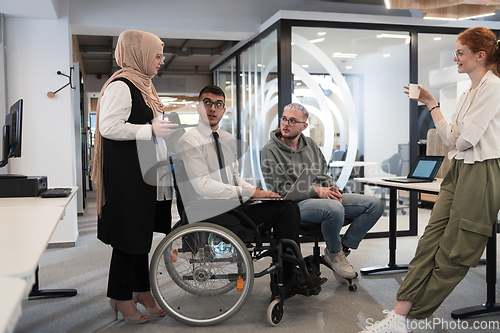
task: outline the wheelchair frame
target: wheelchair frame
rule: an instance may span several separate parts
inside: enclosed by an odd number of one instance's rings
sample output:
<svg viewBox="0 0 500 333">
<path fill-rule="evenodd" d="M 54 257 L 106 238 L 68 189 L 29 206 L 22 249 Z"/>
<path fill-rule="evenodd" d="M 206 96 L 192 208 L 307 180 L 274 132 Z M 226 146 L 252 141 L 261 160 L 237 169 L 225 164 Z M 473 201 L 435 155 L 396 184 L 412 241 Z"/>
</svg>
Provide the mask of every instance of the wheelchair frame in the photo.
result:
<svg viewBox="0 0 500 333">
<path fill-rule="evenodd" d="M 314 284 L 311 280 L 306 264 L 299 247 L 293 240 L 287 239 L 276 240 L 262 235 L 253 221 L 237 208 L 227 212 L 246 222 L 251 228 L 240 225 L 234 232 L 223 226 L 210 222 L 210 218 L 200 222 L 189 224 L 185 210 L 190 208 L 186 206 L 181 215 L 181 219 L 155 249 L 150 266 L 150 282 L 153 294 L 160 307 L 173 318 L 183 323 L 194 326 L 216 325 L 234 316 L 244 305 L 252 291 L 254 279 L 269 274 L 271 278 L 271 298 L 267 313 L 267 320 L 270 325 L 277 326 L 282 320 L 284 312 L 284 300 L 298 293 L 292 284 L 283 285 L 283 261 L 289 261 L 298 267 L 307 286 L 298 292 L 304 296 L 318 295 L 325 278 Z M 182 160 L 174 163 L 172 157 L 170 161 L 174 182 L 174 187 L 178 193 L 177 175 L 187 178 Z M 258 273 L 254 273 L 253 260 L 271 256 L 272 262 L 270 266 Z M 294 253 L 283 253 L 283 243 Z M 310 267 L 312 271 L 319 272 L 319 262 L 315 268 Z M 191 193 L 195 190 L 188 188 Z"/>
<path fill-rule="evenodd" d="M 254 279 L 269 274 L 271 275 L 271 301 L 267 311 L 267 320 L 270 325 L 276 326 L 281 322 L 284 312 L 284 302 L 290 292 L 290 287 L 283 284 L 283 260 L 292 262 L 298 266 L 306 280 L 309 276 L 298 246 L 294 241 L 287 239 L 263 239 L 268 245 L 251 245 L 242 241 L 235 233 L 220 225 L 209 222 L 200 222 L 179 226 L 182 219 L 155 249 L 150 266 L 150 281 L 153 294 L 160 307 L 173 318 L 185 324 L 196 326 L 216 325 L 234 316 L 245 304 L 252 291 Z M 271 256 L 273 262 L 269 267 L 255 274 L 252 261 Z M 313 287 L 309 278 L 310 288 L 304 290 L 303 296 L 318 295 L 322 287 Z M 283 253 L 282 247 L 284 243 L 288 244 L 294 253 Z"/>
</svg>

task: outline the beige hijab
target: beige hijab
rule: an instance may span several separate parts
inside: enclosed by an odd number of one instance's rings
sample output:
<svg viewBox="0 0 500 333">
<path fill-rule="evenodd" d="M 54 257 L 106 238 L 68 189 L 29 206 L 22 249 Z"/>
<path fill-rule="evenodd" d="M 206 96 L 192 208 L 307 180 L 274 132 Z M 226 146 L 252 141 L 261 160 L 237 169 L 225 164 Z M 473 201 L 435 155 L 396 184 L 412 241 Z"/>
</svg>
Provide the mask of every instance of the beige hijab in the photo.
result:
<svg viewBox="0 0 500 333">
<path fill-rule="evenodd" d="M 117 78 L 126 78 L 131 82 L 140 90 L 145 102 L 153 111 L 153 116 L 157 117 L 157 111 L 163 111 L 163 105 L 151 81 L 151 77 L 148 73 L 149 67 L 155 58 L 160 47 L 163 48 L 164 44 L 156 35 L 138 30 L 128 30 L 121 33 L 118 39 L 115 51 L 115 58 L 117 63 L 121 68 L 110 77 L 105 83 L 101 90 L 97 104 L 96 119 L 95 145 L 94 166 L 91 180 L 96 184 L 97 198 L 97 212 L 100 217 L 102 208 L 106 201 L 104 193 L 103 172 L 103 139 L 100 133 L 99 128 L 100 101 L 108 84 Z"/>
</svg>

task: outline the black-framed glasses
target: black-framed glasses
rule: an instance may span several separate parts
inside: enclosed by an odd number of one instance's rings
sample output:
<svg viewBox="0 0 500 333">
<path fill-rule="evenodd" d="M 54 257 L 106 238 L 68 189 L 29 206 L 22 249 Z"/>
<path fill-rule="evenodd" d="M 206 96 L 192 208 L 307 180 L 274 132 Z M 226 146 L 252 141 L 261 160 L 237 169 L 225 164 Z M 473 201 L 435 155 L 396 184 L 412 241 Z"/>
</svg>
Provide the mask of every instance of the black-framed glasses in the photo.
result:
<svg viewBox="0 0 500 333">
<path fill-rule="evenodd" d="M 210 109 L 212 106 L 213 104 L 215 107 L 215 109 L 220 110 L 224 108 L 225 104 L 221 101 L 216 101 L 214 102 L 209 99 L 206 99 L 202 101 L 206 109 Z"/>
<path fill-rule="evenodd" d="M 305 123 L 307 122 L 302 122 L 297 120 L 293 118 L 292 119 L 288 119 L 285 117 L 281 117 L 280 120 L 280 122 L 288 123 L 287 124 L 292 127 L 296 125 L 298 123 Z"/>
</svg>

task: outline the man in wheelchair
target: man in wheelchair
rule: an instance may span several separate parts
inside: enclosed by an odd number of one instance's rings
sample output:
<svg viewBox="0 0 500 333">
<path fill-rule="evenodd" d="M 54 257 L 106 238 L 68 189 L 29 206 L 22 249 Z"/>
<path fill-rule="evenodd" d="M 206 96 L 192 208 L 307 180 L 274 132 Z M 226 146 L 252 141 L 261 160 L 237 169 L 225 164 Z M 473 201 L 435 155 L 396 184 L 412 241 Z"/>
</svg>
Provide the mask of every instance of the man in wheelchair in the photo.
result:
<svg viewBox="0 0 500 333">
<path fill-rule="evenodd" d="M 264 191 L 248 183 L 239 176 L 238 169 L 236 140 L 231 134 L 218 128 L 225 111 L 225 94 L 218 86 L 207 86 L 200 91 L 197 109 L 200 116 L 198 126 L 187 131 L 178 141 L 176 161 L 174 163 L 174 174 L 185 208 L 185 215 L 190 223 L 208 220 L 232 230 L 239 236 L 238 223 L 245 229 L 257 229 L 259 233 L 271 232 L 275 240 L 290 239 L 296 244 L 290 244 L 283 240 L 282 251 L 286 255 L 297 257 L 302 260 L 283 260 L 283 270 L 282 283 L 286 288 L 285 298 L 298 294 L 310 295 L 319 293 L 320 287 L 326 280 L 308 274 L 299 249 L 299 227 L 300 213 L 297 205 L 291 201 L 270 200 L 263 203 L 252 202 L 262 198 L 279 198 L 279 194 L 269 191 Z M 181 171 L 185 173 L 185 179 L 178 178 Z"/>
</svg>

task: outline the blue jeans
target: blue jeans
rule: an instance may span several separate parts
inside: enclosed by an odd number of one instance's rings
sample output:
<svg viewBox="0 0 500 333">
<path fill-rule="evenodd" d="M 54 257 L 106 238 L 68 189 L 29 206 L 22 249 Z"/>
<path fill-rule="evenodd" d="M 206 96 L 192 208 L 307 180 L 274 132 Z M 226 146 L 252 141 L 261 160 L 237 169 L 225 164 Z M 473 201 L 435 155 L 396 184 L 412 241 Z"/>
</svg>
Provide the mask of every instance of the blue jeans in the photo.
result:
<svg viewBox="0 0 500 333">
<path fill-rule="evenodd" d="M 341 243 L 350 248 L 357 249 L 360 242 L 366 234 L 375 224 L 381 216 L 384 210 L 382 202 L 376 197 L 358 194 L 343 194 L 342 204 L 336 200 L 328 199 L 312 198 L 301 201 L 297 203 L 300 209 L 301 217 L 302 221 L 321 223 L 322 231 L 329 253 L 338 253 L 341 249 Z M 340 231 L 344 223 L 344 219 L 353 220 L 341 240 L 340 235 Z"/>
</svg>

